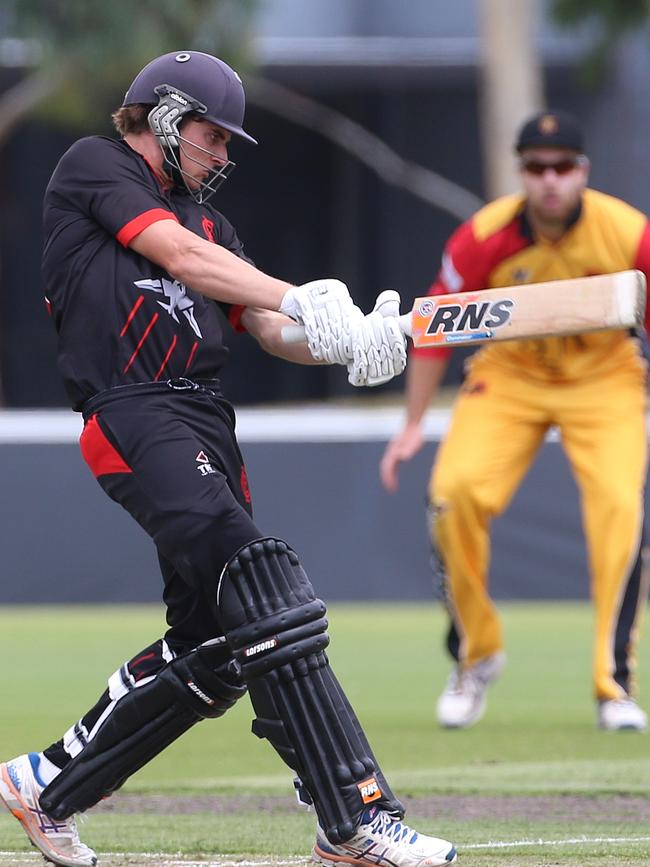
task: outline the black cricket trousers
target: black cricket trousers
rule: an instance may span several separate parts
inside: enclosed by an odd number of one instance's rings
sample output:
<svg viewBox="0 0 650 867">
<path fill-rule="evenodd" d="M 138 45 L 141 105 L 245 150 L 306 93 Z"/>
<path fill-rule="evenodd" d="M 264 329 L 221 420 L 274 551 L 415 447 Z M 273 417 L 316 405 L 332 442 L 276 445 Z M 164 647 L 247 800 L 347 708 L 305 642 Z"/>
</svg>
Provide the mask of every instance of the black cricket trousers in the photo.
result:
<svg viewBox="0 0 650 867">
<path fill-rule="evenodd" d="M 164 581 L 163 597 L 167 610 L 167 641 L 174 647 L 191 647 L 222 634 L 216 614 L 216 589 L 223 567 L 239 548 L 264 535 L 253 522 L 251 500 L 245 467 L 235 434 L 235 414 L 230 404 L 221 396 L 218 381 L 197 383 L 184 379 L 114 388 L 96 395 L 82 408 L 85 422 L 80 442 L 82 455 L 105 492 L 131 514 L 155 542 Z"/>
</svg>

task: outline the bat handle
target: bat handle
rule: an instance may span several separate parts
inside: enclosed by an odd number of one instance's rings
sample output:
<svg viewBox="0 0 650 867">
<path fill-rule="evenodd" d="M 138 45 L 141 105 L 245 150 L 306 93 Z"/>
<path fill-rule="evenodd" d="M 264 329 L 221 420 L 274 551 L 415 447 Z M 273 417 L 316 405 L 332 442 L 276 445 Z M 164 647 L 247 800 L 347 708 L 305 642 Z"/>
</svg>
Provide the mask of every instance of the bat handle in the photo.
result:
<svg viewBox="0 0 650 867">
<path fill-rule="evenodd" d="M 283 326 L 281 332 L 282 341 L 287 344 L 292 344 L 304 342 L 306 337 L 306 334 L 304 326 L 296 324 L 292 325 Z"/>
<path fill-rule="evenodd" d="M 402 332 L 405 336 L 412 337 L 412 313 L 408 313 L 399 316 L 398 319 L 399 325 Z"/>
<path fill-rule="evenodd" d="M 282 341 L 287 344 L 293 344 L 305 341 L 305 328 L 301 325 L 296 324 L 294 325 L 288 325 L 283 327 L 281 333 Z M 412 336 L 411 319 L 411 313 L 398 316 L 399 326 L 405 336 Z"/>
</svg>

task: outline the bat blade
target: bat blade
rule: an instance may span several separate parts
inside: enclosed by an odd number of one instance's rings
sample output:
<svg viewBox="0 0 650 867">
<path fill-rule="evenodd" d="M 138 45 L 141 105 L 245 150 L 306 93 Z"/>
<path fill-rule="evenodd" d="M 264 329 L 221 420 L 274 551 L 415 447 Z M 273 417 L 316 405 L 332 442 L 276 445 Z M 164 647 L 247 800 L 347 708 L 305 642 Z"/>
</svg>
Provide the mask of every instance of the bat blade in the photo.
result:
<svg viewBox="0 0 650 867">
<path fill-rule="evenodd" d="M 589 331 L 636 327 L 643 322 L 646 300 L 646 278 L 640 270 L 629 270 L 608 274 L 470 292 L 416 298 L 411 313 L 400 318 L 403 330 L 411 335 L 415 347 L 430 347 L 472 344 L 501 340 L 577 334 Z"/>
</svg>

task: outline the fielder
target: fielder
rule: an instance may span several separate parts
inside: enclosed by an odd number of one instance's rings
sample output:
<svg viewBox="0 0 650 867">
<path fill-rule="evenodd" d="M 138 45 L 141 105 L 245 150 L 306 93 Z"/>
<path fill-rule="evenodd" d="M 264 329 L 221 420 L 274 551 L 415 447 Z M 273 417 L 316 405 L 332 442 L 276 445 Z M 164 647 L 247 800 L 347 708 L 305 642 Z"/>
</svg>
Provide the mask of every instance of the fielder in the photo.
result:
<svg viewBox="0 0 650 867">
<path fill-rule="evenodd" d="M 253 733 L 267 739 L 298 776 L 319 817 L 313 858 L 324 866 L 339 862 L 434 867 L 455 861 L 455 848 L 447 841 L 418 834 L 403 823 L 404 810 L 384 778 L 356 716 L 328 663 L 326 613 L 295 553 L 285 541 L 267 537 L 253 522 L 250 491 L 236 438 L 234 411 L 221 393 L 218 376 L 227 354 L 222 337 L 223 318 L 252 334 L 267 351 L 296 362 L 346 364 L 353 385 L 373 385 L 403 371 L 406 360 L 405 341 L 391 310 L 362 315 L 342 282 L 327 279 L 296 287 L 254 269 L 230 223 L 209 202 L 234 167 L 227 154 L 231 136 L 255 142 L 243 128 L 244 92 L 239 76 L 219 58 L 186 50 L 157 57 L 136 76 L 113 120 L 121 139 L 90 137 L 76 142 L 60 160 L 45 194 L 43 272 L 53 319 L 59 336 L 59 365 L 73 409 L 83 413 L 82 454 L 104 491 L 133 516 L 155 542 L 163 579 L 168 631 L 110 675 L 105 693 L 56 743 L 0 765 L 0 796 L 40 851 L 55 864 L 83 867 L 96 864 L 96 854 L 79 839 L 74 814 L 92 807 L 201 719 L 221 717 L 248 690 L 255 713 Z M 293 319 L 305 327 L 308 344 L 286 346 L 280 329 Z"/>
<path fill-rule="evenodd" d="M 489 343 L 471 358 L 446 439 L 439 449 L 429 486 L 431 540 L 439 562 L 450 619 L 447 648 L 456 665 L 437 705 L 438 721 L 445 727 L 464 728 L 478 721 L 485 709 L 487 686 L 501 673 L 505 660 L 500 622 L 488 591 L 491 520 L 505 509 L 551 427 L 556 426 L 580 490 L 596 617 L 592 675 L 600 727 L 610 730 L 645 730 L 648 719 L 634 698 L 635 651 L 641 613 L 648 592 L 641 561 L 644 533 L 644 492 L 647 456 L 644 337 L 623 329 L 578 335 Z M 586 187 L 589 167 L 578 122 L 561 112 L 534 115 L 521 127 L 516 144 L 524 193 L 489 203 L 450 237 L 443 255 L 442 267 L 429 294 L 459 292 L 638 269 L 650 278 L 650 229 L 645 216 L 624 202 Z M 410 459 L 423 445 L 422 418 L 444 374 L 449 349 L 415 349 L 408 363 L 405 426 L 387 446 L 379 469 L 385 488 L 396 490 L 400 463 Z"/>
</svg>

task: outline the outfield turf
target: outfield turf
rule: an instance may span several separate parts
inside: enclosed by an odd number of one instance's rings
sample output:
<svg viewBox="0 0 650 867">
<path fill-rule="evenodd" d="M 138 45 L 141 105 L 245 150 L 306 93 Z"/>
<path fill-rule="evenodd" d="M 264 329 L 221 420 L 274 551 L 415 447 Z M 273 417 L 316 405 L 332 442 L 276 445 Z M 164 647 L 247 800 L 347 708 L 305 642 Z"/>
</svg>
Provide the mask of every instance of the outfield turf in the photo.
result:
<svg viewBox="0 0 650 867">
<path fill-rule="evenodd" d="M 462 864 L 469 867 L 555 865 L 647 864 L 650 859 L 650 734 L 598 732 L 590 681 L 592 609 L 586 604 L 557 604 L 511 604 L 502 606 L 509 661 L 502 679 L 491 689 L 488 713 L 479 726 L 464 732 L 439 731 L 433 721 L 434 702 L 449 670 L 442 651 L 444 618 L 435 605 L 331 605 L 331 661 L 366 729 L 377 756 L 398 794 L 408 799 L 409 817 L 418 829 L 452 839 L 459 846 Z M 268 744 L 250 735 L 251 708 L 247 698 L 221 720 L 202 723 L 133 778 L 121 793 L 89 815 L 81 836 L 101 853 L 180 853 L 206 864 L 220 862 L 220 855 L 285 858 L 309 853 L 313 839 L 313 815 L 294 809 L 290 775 Z M 123 661 L 162 633 L 163 616 L 157 607 L 0 608 L 0 757 L 44 747 L 86 709 L 105 686 L 105 678 Z M 29 863 L 21 853 L 29 850 L 18 824 L 9 815 L 0 814 L 0 865 Z M 647 639 L 640 648 L 642 703 L 650 707 L 650 664 Z M 102 856 L 103 864 L 171 864 L 162 856 Z"/>
</svg>

